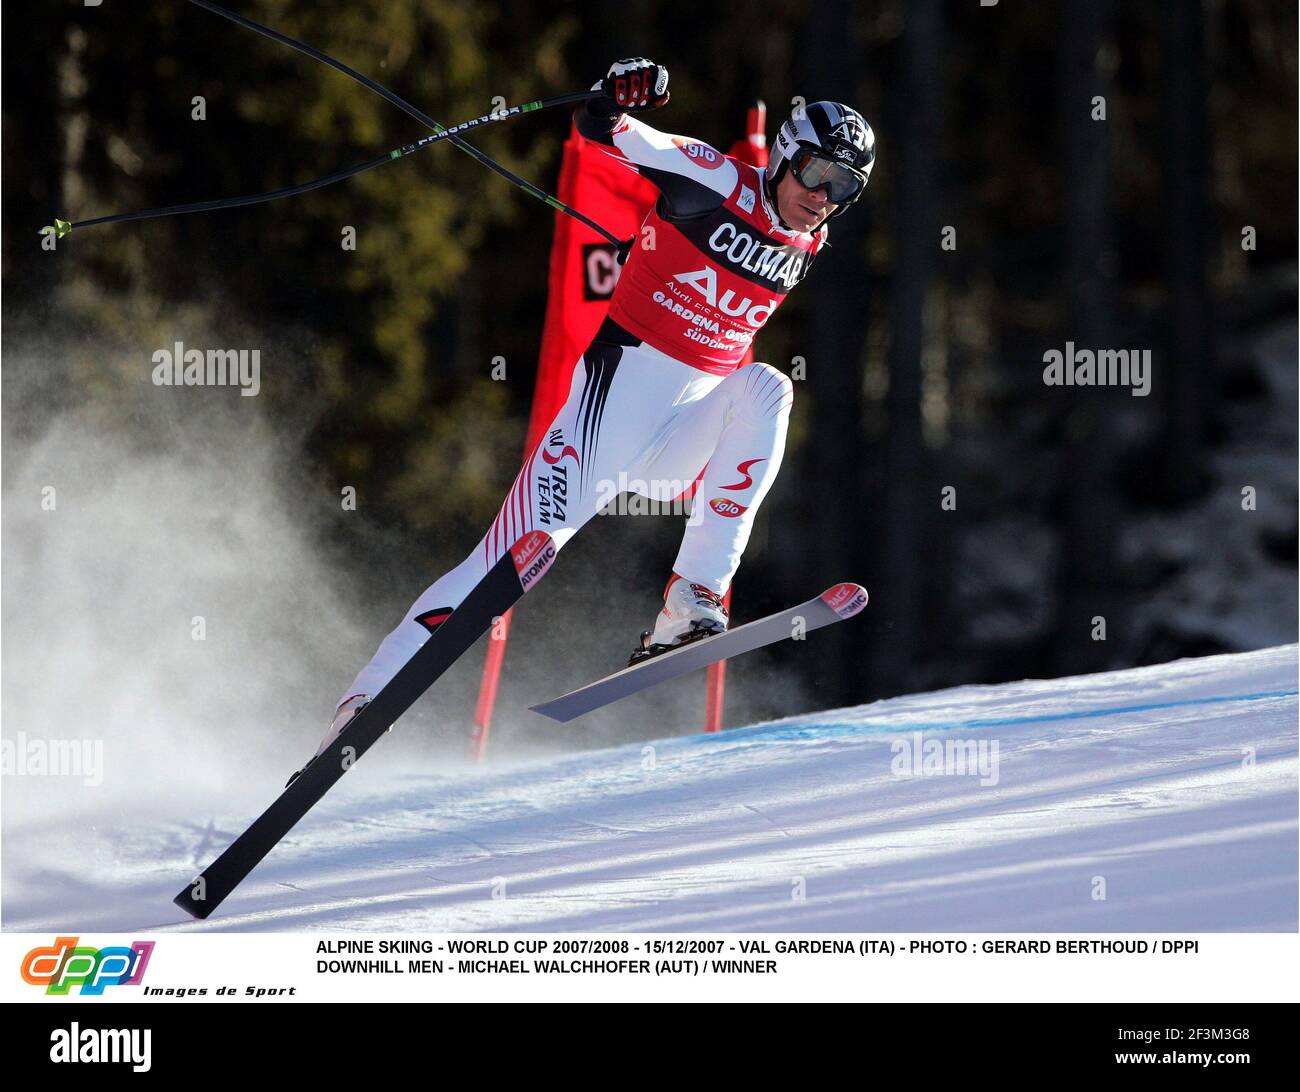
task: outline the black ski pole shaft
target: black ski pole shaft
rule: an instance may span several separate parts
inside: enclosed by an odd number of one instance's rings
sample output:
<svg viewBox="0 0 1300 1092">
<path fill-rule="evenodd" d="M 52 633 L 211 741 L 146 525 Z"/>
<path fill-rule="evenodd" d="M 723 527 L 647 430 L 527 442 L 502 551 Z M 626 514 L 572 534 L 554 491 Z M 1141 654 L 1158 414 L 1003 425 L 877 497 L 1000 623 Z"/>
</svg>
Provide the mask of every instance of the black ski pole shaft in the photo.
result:
<svg viewBox="0 0 1300 1092">
<path fill-rule="evenodd" d="M 436 120 L 388 88 L 341 61 L 306 43 L 247 18 L 208 0 L 188 0 L 198 7 L 228 19 L 243 27 L 306 55 L 342 73 L 385 99 L 434 132 L 442 131 L 442 127 Z M 602 226 L 532 183 L 515 174 L 472 145 L 454 136 L 451 141 L 456 147 L 525 192 L 563 213 L 571 216 L 599 233 L 611 242 L 621 246 L 623 242 Z"/>
<path fill-rule="evenodd" d="M 266 192 L 111 215 L 73 222 L 57 219 L 52 226 L 42 229 L 61 238 L 78 228 L 245 206 L 273 201 L 323 187 L 414 153 L 441 141 L 451 139 L 460 133 L 525 113 L 584 100 L 596 92 L 585 91 L 564 94 L 511 107 L 461 123 L 449 129 L 441 128 L 417 141 L 367 161 L 297 185 Z"/>
<path fill-rule="evenodd" d="M 353 176 L 425 146 L 425 140 L 383 156 L 296 186 L 241 197 L 191 203 L 73 222 L 57 218 L 43 233 L 52 231 L 58 238 L 64 237 L 74 228 L 132 221 L 257 204 L 305 193 Z M 381 96 L 440 136 L 449 132 L 440 123 L 388 88 L 346 64 L 305 43 L 207 0 L 188 0 L 195 5 L 328 65 Z M 583 223 L 616 245 L 623 245 L 619 239 L 601 225 L 500 164 L 458 136 L 465 126 L 455 126 L 449 138 L 455 146 L 530 195 Z M 579 92 L 535 101 L 517 112 L 584 100 L 594 92 Z M 498 112 L 487 117 L 499 120 Z"/>
</svg>

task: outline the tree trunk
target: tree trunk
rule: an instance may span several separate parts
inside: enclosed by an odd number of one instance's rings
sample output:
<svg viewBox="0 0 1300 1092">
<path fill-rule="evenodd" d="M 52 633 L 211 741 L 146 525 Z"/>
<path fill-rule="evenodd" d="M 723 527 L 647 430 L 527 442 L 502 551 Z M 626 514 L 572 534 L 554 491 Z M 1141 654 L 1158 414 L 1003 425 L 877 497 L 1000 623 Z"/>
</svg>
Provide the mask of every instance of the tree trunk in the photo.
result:
<svg viewBox="0 0 1300 1092">
<path fill-rule="evenodd" d="M 890 316 L 889 385 L 886 403 L 888 430 L 884 445 L 885 476 L 883 509 L 880 513 L 883 553 L 877 580 L 881 591 L 877 601 L 888 627 L 873 654 L 887 691 L 906 691 L 908 677 L 917 661 L 927 566 L 935 560 L 926 549 L 925 526 L 932 520 L 941 499 L 927 487 L 926 455 L 922 430 L 922 359 L 925 336 L 925 307 L 940 242 L 935 206 L 937 166 L 943 96 L 942 15 L 940 0 L 919 0 L 906 6 L 901 83 L 890 91 L 897 146 L 889 150 L 896 164 L 893 226 L 895 237 Z"/>
<path fill-rule="evenodd" d="M 808 570 L 818 586 L 844 580 L 866 581 L 869 527 L 863 475 L 863 356 L 869 308 L 866 250 L 870 196 L 863 197 L 857 206 L 831 222 L 830 247 L 821 251 L 809 282 L 801 290 L 814 296 L 807 332 L 795 344 L 795 352 L 807 358 L 807 383 L 796 383 L 796 401 L 807 390 L 813 404 L 808 461 L 811 525 L 802 531 L 811 553 Z M 818 9 L 817 27 L 805 38 L 803 82 L 809 101 L 825 98 L 852 103 L 858 94 L 855 75 L 865 63 L 855 39 L 854 5 L 844 0 L 832 0 Z M 817 639 L 817 703 L 837 704 L 863 700 L 867 665 L 862 632 L 839 626 L 844 632 L 828 631 Z M 784 121 L 788 103 L 774 110 L 774 122 Z M 838 28 L 835 34 L 824 33 L 825 25 Z"/>
<path fill-rule="evenodd" d="M 1199 446 L 1204 409 L 1204 391 L 1212 364 L 1212 309 L 1206 274 L 1207 232 L 1207 176 L 1212 157 L 1207 121 L 1203 8 L 1197 0 L 1161 6 L 1162 123 L 1163 151 L 1163 249 L 1166 297 L 1164 353 L 1156 362 L 1153 392 L 1164 412 L 1160 479 L 1165 500 L 1176 503 L 1192 498 L 1202 486 Z"/>
<path fill-rule="evenodd" d="M 1058 582 L 1060 607 L 1056 629 L 1056 666 L 1061 673 L 1097 670 L 1104 667 L 1117 637 L 1113 585 L 1116 563 L 1116 496 L 1111 487 L 1114 471 L 1114 446 L 1109 422 L 1113 401 L 1123 393 L 1097 385 L 1060 388 L 1068 407 L 1063 422 L 1065 445 L 1061 482 L 1064 498 Z M 1107 0 L 1065 0 L 1062 25 L 1063 81 L 1062 117 L 1065 236 L 1063 295 L 1067 300 L 1064 340 L 1086 349 L 1108 348 L 1115 329 L 1110 324 L 1104 263 L 1110 245 L 1109 194 L 1109 120 L 1093 120 L 1093 97 L 1108 95 L 1107 78 L 1100 59 L 1109 12 Z M 1096 618 L 1105 618 L 1106 640 L 1094 639 Z"/>
</svg>

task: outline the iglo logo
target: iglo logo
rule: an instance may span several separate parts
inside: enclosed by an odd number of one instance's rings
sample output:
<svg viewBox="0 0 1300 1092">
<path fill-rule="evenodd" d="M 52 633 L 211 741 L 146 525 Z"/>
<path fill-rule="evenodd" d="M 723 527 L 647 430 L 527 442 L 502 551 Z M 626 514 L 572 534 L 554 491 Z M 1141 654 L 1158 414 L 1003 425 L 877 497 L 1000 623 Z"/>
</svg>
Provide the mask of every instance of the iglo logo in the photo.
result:
<svg viewBox="0 0 1300 1092">
<path fill-rule="evenodd" d="M 685 156 L 706 169 L 713 170 L 719 168 L 725 160 L 722 154 L 712 147 L 701 142 L 678 136 L 673 136 L 672 142 Z"/>
<path fill-rule="evenodd" d="M 155 943 L 151 941 L 135 941 L 128 947 L 110 947 L 101 949 L 78 945 L 79 937 L 57 937 L 53 946 L 34 948 L 25 955 L 21 964 L 21 976 L 29 984 L 46 986 L 46 994 L 68 995 L 74 986 L 80 986 L 81 995 L 102 995 L 108 985 L 137 985 L 141 983 Z"/>
<path fill-rule="evenodd" d="M 728 498 L 714 498 L 709 503 L 711 509 L 720 516 L 731 518 L 735 518 L 747 511 L 747 506 L 743 506 Z"/>
</svg>

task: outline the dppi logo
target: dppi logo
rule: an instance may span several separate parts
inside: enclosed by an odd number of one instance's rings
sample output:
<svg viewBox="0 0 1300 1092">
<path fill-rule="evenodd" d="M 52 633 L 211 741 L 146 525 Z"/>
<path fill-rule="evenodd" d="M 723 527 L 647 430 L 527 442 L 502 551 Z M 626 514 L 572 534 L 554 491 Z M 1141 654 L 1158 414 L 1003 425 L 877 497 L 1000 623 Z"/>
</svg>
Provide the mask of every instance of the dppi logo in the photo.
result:
<svg viewBox="0 0 1300 1092">
<path fill-rule="evenodd" d="M 21 966 L 22 979 L 29 984 L 46 986 L 46 994 L 67 995 L 78 984 L 82 995 L 102 995 L 106 987 L 112 985 L 137 985 L 141 983 L 155 944 L 151 941 L 135 941 L 128 947 L 111 947 L 100 949 L 78 945 L 79 937 L 56 937 L 53 947 L 40 947 L 30 950 L 23 959 Z"/>
</svg>

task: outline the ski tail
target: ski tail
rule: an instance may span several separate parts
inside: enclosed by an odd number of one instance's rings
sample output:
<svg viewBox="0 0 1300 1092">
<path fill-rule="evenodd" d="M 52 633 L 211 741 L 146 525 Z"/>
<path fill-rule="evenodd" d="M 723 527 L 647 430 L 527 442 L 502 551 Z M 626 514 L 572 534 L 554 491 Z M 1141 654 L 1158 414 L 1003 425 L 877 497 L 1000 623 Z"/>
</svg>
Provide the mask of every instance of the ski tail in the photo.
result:
<svg viewBox="0 0 1300 1092">
<path fill-rule="evenodd" d="M 713 663 L 786 639 L 801 639 L 803 634 L 853 617 L 865 609 L 869 598 L 866 589 L 855 583 L 846 582 L 832 586 L 819 596 L 799 605 L 710 637 L 699 639 L 646 659 L 550 701 L 531 707 L 533 711 L 563 723 L 657 684 L 706 667 Z"/>
<path fill-rule="evenodd" d="M 517 540 L 402 668 L 344 728 L 342 732 L 222 854 L 172 900 L 194 918 L 206 919 L 345 773 L 489 627 L 542 578 L 554 560 L 558 549 L 550 535 L 534 530 Z"/>
</svg>

